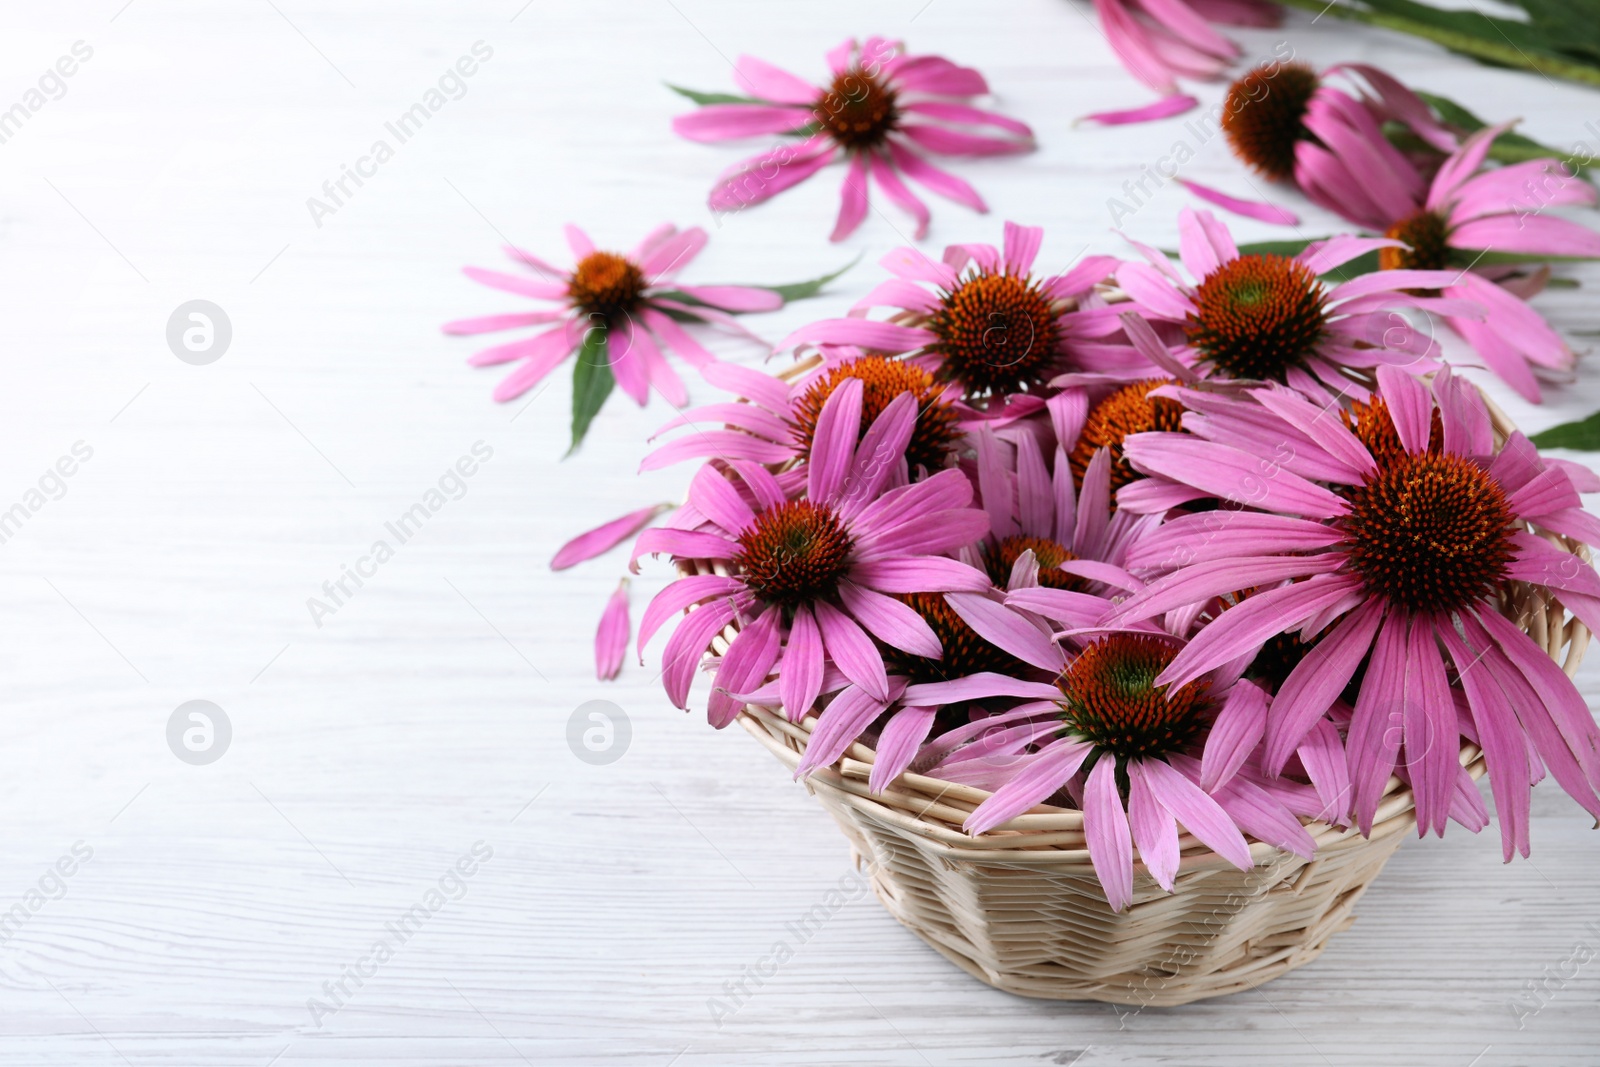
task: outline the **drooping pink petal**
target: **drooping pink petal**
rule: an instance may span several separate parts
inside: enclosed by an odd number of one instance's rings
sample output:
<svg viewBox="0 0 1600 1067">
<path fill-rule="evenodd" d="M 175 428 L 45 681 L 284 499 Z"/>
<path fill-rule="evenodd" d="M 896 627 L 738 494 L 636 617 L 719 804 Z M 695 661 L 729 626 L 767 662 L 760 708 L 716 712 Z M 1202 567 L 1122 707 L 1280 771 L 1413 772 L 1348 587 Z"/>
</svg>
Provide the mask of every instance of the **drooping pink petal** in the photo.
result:
<svg viewBox="0 0 1600 1067">
<path fill-rule="evenodd" d="M 889 701 L 875 698 L 856 685 L 851 685 L 836 695 L 820 715 L 807 744 L 806 752 L 796 769 L 795 776 L 800 778 L 818 768 L 833 764 L 884 711 Z"/>
<path fill-rule="evenodd" d="M 738 607 L 729 599 L 711 601 L 688 614 L 678 625 L 669 639 L 663 654 L 662 684 L 674 708 L 686 709 L 689 690 L 695 673 L 714 636 L 721 632 L 734 618 Z"/>
<path fill-rule="evenodd" d="M 834 228 L 829 239 L 835 242 L 842 241 L 855 231 L 866 217 L 869 208 L 868 173 L 870 154 L 864 151 L 858 151 L 853 154 L 840 187 L 840 207 Z"/>
<path fill-rule="evenodd" d="M 1278 775 L 1290 757 L 1349 682 L 1370 648 L 1383 615 L 1383 603 L 1373 598 L 1348 616 L 1324 638 L 1311 647 L 1279 687 L 1268 725 L 1264 765 L 1269 774 Z"/>
<path fill-rule="evenodd" d="M 1181 686 L 1206 672 L 1260 647 L 1269 636 L 1289 630 L 1326 608 L 1342 601 L 1361 586 L 1359 579 L 1338 574 L 1324 575 L 1258 594 L 1231 608 L 1201 630 L 1158 677 L 1158 684 Z"/>
<path fill-rule="evenodd" d="M 1351 800 L 1351 792 L 1347 756 L 1337 728 L 1329 719 L 1323 718 L 1314 724 L 1297 750 L 1297 754 L 1323 805 L 1317 817 L 1332 824 L 1347 823 Z"/>
<path fill-rule="evenodd" d="M 781 295 L 769 289 L 747 286 L 678 286 L 679 290 L 708 304 L 733 312 L 756 312 L 774 310 L 783 306 L 784 302 Z"/>
<path fill-rule="evenodd" d="M 1174 883 L 1179 861 L 1179 849 L 1176 823 L 1172 815 L 1156 798 L 1147 781 L 1143 761 L 1130 761 L 1128 765 L 1128 816 L 1133 842 L 1137 845 L 1140 857 L 1159 885 L 1170 892 L 1174 889 Z"/>
<path fill-rule="evenodd" d="M 1143 761 L 1147 783 L 1158 801 L 1193 835 L 1223 858 L 1242 870 L 1249 870 L 1254 864 L 1248 846 L 1238 828 L 1216 801 L 1184 775 L 1162 760 L 1150 759 Z"/>
<path fill-rule="evenodd" d="M 783 645 L 780 627 L 782 612 L 770 608 L 751 623 L 742 627 L 729 645 L 719 664 L 708 704 L 708 719 L 713 727 L 720 729 L 731 723 L 742 709 L 742 704 L 733 695 L 755 689 L 766 680 L 778 658 Z"/>
<path fill-rule="evenodd" d="M 983 199 L 969 183 L 935 166 L 893 139 L 886 142 L 895 166 L 909 178 L 935 193 L 948 199 L 966 206 L 979 213 L 987 213 L 988 209 Z"/>
<path fill-rule="evenodd" d="M 1384 788 L 1397 762 L 1402 737 L 1400 714 L 1394 707 L 1396 696 L 1403 699 L 1405 691 L 1405 648 L 1408 637 L 1408 619 L 1403 613 L 1390 613 L 1379 631 L 1355 706 L 1348 733 L 1347 745 L 1356 822 L 1363 834 L 1370 835 L 1376 809 Z"/>
<path fill-rule="evenodd" d="M 735 577 L 711 574 L 686 576 L 670 584 L 658 593 L 647 607 L 641 622 L 637 649 L 642 660 L 643 648 L 663 623 L 693 605 L 718 597 L 729 597 L 743 589 L 743 582 Z"/>
<path fill-rule="evenodd" d="M 1072 738 L 1060 738 L 1045 746 L 1027 762 L 1024 768 L 969 815 L 964 824 L 968 833 L 975 835 L 984 833 L 1027 811 L 1061 788 L 1072 777 L 1093 750 L 1091 746 Z M 1120 798 L 1117 802 L 1120 812 Z"/>
<path fill-rule="evenodd" d="M 1267 694 L 1252 682 L 1240 681 L 1234 685 L 1219 711 L 1205 740 L 1201 764 L 1200 786 L 1209 792 L 1230 780 L 1261 741 L 1267 726 L 1268 716 Z"/>
<path fill-rule="evenodd" d="M 807 459 L 807 493 L 811 500 L 824 503 L 833 501 L 838 494 L 854 459 L 855 449 L 860 433 L 864 386 L 859 378 L 848 378 L 827 397 L 817 418 L 810 453 Z"/>
<path fill-rule="evenodd" d="M 820 629 L 826 652 L 846 677 L 873 697 L 885 702 L 889 699 L 887 674 L 881 654 L 870 638 L 853 619 L 825 601 L 819 600 L 812 604 L 812 610 Z"/>
<path fill-rule="evenodd" d="M 889 717 L 878 740 L 873 767 L 869 776 L 868 789 L 874 792 L 880 792 L 893 782 L 913 761 L 936 720 L 937 709 L 932 707 L 903 707 Z"/>
<path fill-rule="evenodd" d="M 1226 446 L 1175 434 L 1143 433 L 1128 436 L 1123 443 L 1124 455 L 1135 468 L 1163 476 L 1206 491 L 1210 495 L 1268 510 L 1285 512 L 1307 518 L 1334 518 L 1348 513 L 1348 504 L 1333 492 L 1280 468 L 1274 474 L 1260 457 Z"/>
<path fill-rule="evenodd" d="M 783 351 L 802 343 L 855 345 L 865 350 L 894 353 L 911 351 L 937 340 L 936 334 L 921 328 L 903 326 L 893 323 L 859 319 L 833 319 L 814 322 L 795 331 L 776 345 L 776 350 Z"/>
<path fill-rule="evenodd" d="M 811 710 L 821 690 L 824 662 L 821 633 L 809 609 L 802 604 L 794 610 L 788 640 L 783 652 L 778 682 L 780 694 L 786 714 L 793 721 L 799 721 Z"/>
<path fill-rule="evenodd" d="M 1083 829 L 1092 864 L 1113 911 L 1121 911 L 1132 903 L 1132 838 L 1127 816 L 1117 787 L 1114 758 L 1108 754 L 1101 757 L 1090 772 L 1084 788 L 1083 807 Z"/>
<path fill-rule="evenodd" d="M 922 616 L 901 601 L 856 584 L 847 579 L 840 582 L 838 592 L 841 602 L 853 617 L 872 635 L 890 646 L 914 655 L 937 660 L 944 654 L 940 640 Z"/>
<path fill-rule="evenodd" d="M 826 137 L 820 135 L 800 145 L 783 144 L 744 161 L 715 183 L 708 199 L 709 207 L 720 212 L 731 212 L 763 202 L 810 177 L 832 161 L 837 151 Z"/>
</svg>

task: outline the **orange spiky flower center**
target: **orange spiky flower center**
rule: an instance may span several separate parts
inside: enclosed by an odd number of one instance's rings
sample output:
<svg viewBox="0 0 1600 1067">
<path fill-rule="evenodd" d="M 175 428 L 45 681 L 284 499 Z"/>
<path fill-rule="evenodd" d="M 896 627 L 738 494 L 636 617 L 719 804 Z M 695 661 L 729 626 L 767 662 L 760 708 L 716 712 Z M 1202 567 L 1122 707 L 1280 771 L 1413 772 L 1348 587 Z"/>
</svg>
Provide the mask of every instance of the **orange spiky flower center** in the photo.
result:
<svg viewBox="0 0 1600 1067">
<path fill-rule="evenodd" d="M 1384 236 L 1405 242 L 1410 248 L 1383 248 L 1379 250 L 1379 264 L 1381 269 L 1409 269 L 1438 270 L 1447 267 L 1449 254 L 1447 220 L 1439 214 L 1427 209 L 1422 209 L 1394 223 L 1386 232 Z"/>
<path fill-rule="evenodd" d="M 1341 520 L 1349 563 L 1373 593 L 1387 599 L 1396 608 L 1414 614 L 1448 613 L 1460 610 L 1493 594 L 1503 583 L 1514 551 L 1511 539 L 1516 519 L 1498 482 L 1469 457 L 1429 452 L 1416 455 L 1401 453 L 1369 475 L 1365 483 L 1348 492 L 1351 512 Z"/>
<path fill-rule="evenodd" d="M 1060 564 L 1080 558 L 1054 540 L 1024 535 L 1014 535 L 1001 539 L 993 545 L 985 544 L 982 553 L 986 571 L 993 582 L 1000 588 L 1005 588 L 1016 562 L 1025 551 L 1032 551 L 1038 564 L 1038 577 L 1040 585 L 1051 588 L 1082 592 L 1087 586 L 1081 578 L 1060 570 Z"/>
<path fill-rule="evenodd" d="M 795 439 L 801 450 L 809 455 L 821 409 L 830 395 L 846 380 L 857 379 L 864 383 L 860 433 L 865 431 L 895 398 L 908 391 L 915 396 L 919 412 L 906 453 L 910 472 L 914 478 L 920 466 L 932 472 L 942 469 L 961 437 L 954 408 L 942 399 L 943 389 L 930 373 L 911 363 L 878 355 L 867 355 L 831 369 L 816 379 L 795 404 Z"/>
<path fill-rule="evenodd" d="M 969 398 L 1039 389 L 1053 377 L 1059 357 L 1061 335 L 1057 312 L 1032 277 L 980 271 L 961 280 L 943 299 L 925 326 L 938 338 L 929 348 L 942 359 L 936 377 L 960 383 Z"/>
<path fill-rule="evenodd" d="M 1062 694 L 1062 717 L 1069 730 L 1121 760 L 1162 756 L 1191 747 L 1210 722 L 1215 708 L 1208 679 L 1198 679 L 1174 690 L 1154 681 L 1173 660 L 1178 649 L 1172 642 L 1153 635 L 1117 633 L 1098 639 L 1081 652 L 1056 680 Z"/>
<path fill-rule="evenodd" d="M 1230 147 L 1239 159 L 1268 179 L 1289 181 L 1295 173 L 1296 143 L 1307 136 L 1303 121 L 1309 102 L 1320 83 L 1314 69 L 1303 63 L 1267 63 L 1248 72 L 1231 85 L 1226 95 L 1221 124 Z"/>
<path fill-rule="evenodd" d="M 739 536 L 734 561 L 750 590 L 763 600 L 789 609 L 834 595 L 847 569 L 853 542 L 837 514 L 830 507 L 808 500 L 790 500 L 757 514 L 756 520 Z"/>
<path fill-rule="evenodd" d="M 896 93 L 873 73 L 859 69 L 852 69 L 836 76 L 819 100 L 815 110 L 817 121 L 835 142 L 848 149 L 870 149 L 882 144 L 889 133 L 896 128 L 900 116 L 896 103 Z"/>
<path fill-rule="evenodd" d="M 1069 461 L 1076 483 L 1081 486 L 1088 467 L 1096 451 L 1103 446 L 1109 449 L 1111 461 L 1111 488 L 1113 492 L 1139 477 L 1123 456 L 1122 442 L 1127 436 L 1141 432 L 1158 431 L 1176 432 L 1181 430 L 1182 405 L 1170 399 L 1150 396 L 1151 390 L 1176 383 L 1171 378 L 1154 378 L 1129 383 L 1103 399 L 1090 410 L 1080 435 L 1069 456 Z"/>
<path fill-rule="evenodd" d="M 1381 397 L 1373 396 L 1369 401 L 1355 401 L 1348 410 L 1341 412 L 1345 424 L 1368 449 L 1380 467 L 1388 467 L 1406 454 L 1386 403 Z M 1442 452 L 1443 427 L 1439 410 L 1435 408 L 1432 414 L 1429 451 L 1435 453 Z"/>
<path fill-rule="evenodd" d="M 1324 287 L 1310 269 L 1292 258 L 1273 254 L 1245 254 L 1221 265 L 1201 282 L 1194 298 L 1198 311 L 1189 315 L 1186 339 L 1226 377 L 1284 382 L 1288 369 L 1303 364 L 1324 331 L 1327 317 Z"/>
<path fill-rule="evenodd" d="M 638 266 L 624 256 L 602 251 L 594 251 L 580 259 L 568 281 L 569 298 L 574 306 L 586 314 L 603 316 L 607 325 L 613 325 L 638 307 L 646 287 L 644 275 Z"/>
</svg>

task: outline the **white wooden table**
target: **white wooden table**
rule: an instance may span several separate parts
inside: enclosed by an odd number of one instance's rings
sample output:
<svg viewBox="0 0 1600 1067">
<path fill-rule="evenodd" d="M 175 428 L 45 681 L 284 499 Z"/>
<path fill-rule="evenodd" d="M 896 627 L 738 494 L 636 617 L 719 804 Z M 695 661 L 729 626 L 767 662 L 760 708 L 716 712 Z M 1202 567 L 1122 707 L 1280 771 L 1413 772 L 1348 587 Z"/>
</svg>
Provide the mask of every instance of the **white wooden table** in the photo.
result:
<svg viewBox="0 0 1600 1067">
<path fill-rule="evenodd" d="M 995 208 L 987 218 L 939 202 L 929 244 L 994 239 L 1006 217 L 1047 226 L 1046 263 L 1117 248 L 1105 201 L 1183 135 L 1180 122 L 1111 131 L 1073 128 L 1076 115 L 1150 99 L 1113 62 L 1084 5 L 1067 0 L 840 2 L 417 0 L 8 0 L 0 42 L 0 111 L 82 40 L 93 54 L 0 148 L 0 276 L 7 389 L 0 393 L 0 512 L 21 501 L 61 456 L 93 450 L 0 547 L 6 742 L 0 746 L 0 1063 L 38 1065 L 671 1063 L 1562 1065 L 1600 1063 L 1600 962 L 1567 963 L 1600 948 L 1600 841 L 1576 807 L 1547 785 L 1536 800 L 1534 860 L 1502 868 L 1494 834 L 1407 845 L 1321 961 L 1255 992 L 1166 1012 L 1032 1002 L 991 991 L 946 964 L 865 897 L 845 906 L 720 1027 L 707 1008 L 848 870 L 844 840 L 802 790 L 748 738 L 671 710 L 645 668 L 606 688 L 591 680 L 591 627 L 621 565 L 613 560 L 553 576 L 548 557 L 576 529 L 682 488 L 685 471 L 630 475 L 666 406 L 641 412 L 614 396 L 581 454 L 563 462 L 569 395 L 565 372 L 530 404 L 492 405 L 493 373 L 463 366 L 471 344 L 439 335 L 443 320 L 517 306 L 460 278 L 461 264 L 497 265 L 502 235 L 557 259 L 567 219 L 624 248 L 660 220 L 709 225 L 704 192 L 737 151 L 676 140 L 667 123 L 683 106 L 661 82 L 731 90 L 728 58 L 746 51 L 816 76 L 823 50 L 850 33 L 896 35 L 984 70 L 1008 112 L 1035 125 L 1042 149 L 1021 159 L 958 166 Z M 904 220 L 875 213 L 847 247 L 828 246 L 838 169 L 763 207 L 723 221 L 689 279 L 776 282 L 813 276 L 867 253 L 830 297 L 751 322 L 772 339 L 865 293 Z M 1297 15 L 1283 31 L 1239 33 L 1252 56 L 1285 41 L 1310 61 L 1373 60 L 1492 116 L 1522 115 L 1534 136 L 1570 144 L 1600 112 L 1600 95 Z M 305 606 L 479 440 L 494 457 L 319 629 Z M 479 40 L 494 52 L 453 99 L 318 228 L 306 205 Z M 618 762 L 593 767 L 568 750 L 568 716 L 589 699 L 615 700 L 631 718 L 632 742 Z M 188 366 L 167 349 L 168 315 L 193 298 L 224 308 L 234 337 L 216 363 Z M 233 738 L 218 762 L 191 767 L 167 747 L 168 717 L 195 698 L 224 708 Z M 1600 367 L 1588 361 L 1577 385 L 1538 411 L 1497 395 L 1530 430 L 1600 407 Z M 1540 305 L 1589 347 L 1599 270 L 1581 269 L 1586 289 L 1551 293 Z M 1123 225 L 1134 236 L 1171 243 L 1183 193 L 1170 187 Z M 1189 174 L 1247 192 L 1219 139 L 1204 145 Z M 1511 1006 L 1535 980 L 1548 1003 L 1519 1029 Z M 636 606 L 662 582 L 660 570 L 636 584 Z M 1306 209 L 1305 233 L 1325 232 L 1331 221 Z M 425 909 L 441 878 L 452 899 Z"/>
</svg>

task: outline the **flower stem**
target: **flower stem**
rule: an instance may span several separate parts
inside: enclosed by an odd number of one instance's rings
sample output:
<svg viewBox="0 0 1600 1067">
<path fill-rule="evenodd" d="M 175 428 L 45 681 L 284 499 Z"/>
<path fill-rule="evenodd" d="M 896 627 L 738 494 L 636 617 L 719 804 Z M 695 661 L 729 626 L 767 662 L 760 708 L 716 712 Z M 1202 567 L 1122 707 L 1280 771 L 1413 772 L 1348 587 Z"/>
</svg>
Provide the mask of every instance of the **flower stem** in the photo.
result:
<svg viewBox="0 0 1600 1067">
<path fill-rule="evenodd" d="M 1431 25 L 1404 16 L 1358 8 L 1335 0 L 1331 3 L 1321 0 L 1276 0 L 1284 6 L 1375 26 L 1431 40 L 1451 50 L 1500 65 L 1528 70 L 1600 88 L 1600 68 L 1544 54 L 1531 54 L 1507 40 L 1503 44 L 1467 33 Z"/>
</svg>

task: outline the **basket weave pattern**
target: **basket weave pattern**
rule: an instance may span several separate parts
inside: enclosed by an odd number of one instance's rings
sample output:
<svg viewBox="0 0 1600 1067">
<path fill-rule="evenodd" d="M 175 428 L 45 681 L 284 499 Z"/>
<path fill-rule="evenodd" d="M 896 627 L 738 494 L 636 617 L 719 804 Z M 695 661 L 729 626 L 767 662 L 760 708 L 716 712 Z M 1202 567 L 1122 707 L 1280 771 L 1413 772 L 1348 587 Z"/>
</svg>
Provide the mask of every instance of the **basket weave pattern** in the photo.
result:
<svg viewBox="0 0 1600 1067">
<path fill-rule="evenodd" d="M 1134 903 L 1122 913 L 1112 912 L 1089 859 L 1079 811 L 1042 805 L 976 838 L 960 829 L 966 818 L 990 793 L 908 771 L 878 795 L 866 788 L 875 753 L 859 741 L 834 766 L 817 769 L 804 781 L 849 838 L 857 865 L 869 872 L 874 891 L 892 915 L 951 961 L 996 988 L 1031 997 L 1165 1007 L 1249 989 L 1318 957 L 1333 935 L 1354 923 L 1354 906 L 1416 823 L 1411 791 L 1398 777 L 1390 777 L 1369 837 L 1320 822 L 1305 824 L 1318 849 L 1311 861 L 1259 842 L 1250 847 L 1257 866 L 1241 872 L 1187 834 L 1180 835 L 1181 862 L 1174 893 L 1163 890 L 1140 861 L 1134 864 Z M 1572 676 L 1586 649 L 1590 631 L 1530 586 L 1511 582 L 1501 599 L 1502 610 Z M 799 764 L 816 721 L 815 712 L 798 724 L 767 708 L 748 706 L 739 717 L 743 726 L 792 770 Z M 1485 772 L 1479 747 L 1464 743 L 1459 760 L 1475 779 Z M 1541 535 L 1586 559 L 1589 551 L 1578 543 L 1540 530 Z M 1511 432 L 1511 423 L 1490 403 L 1499 444 Z M 703 560 L 684 569 L 708 573 L 715 569 Z"/>
</svg>

